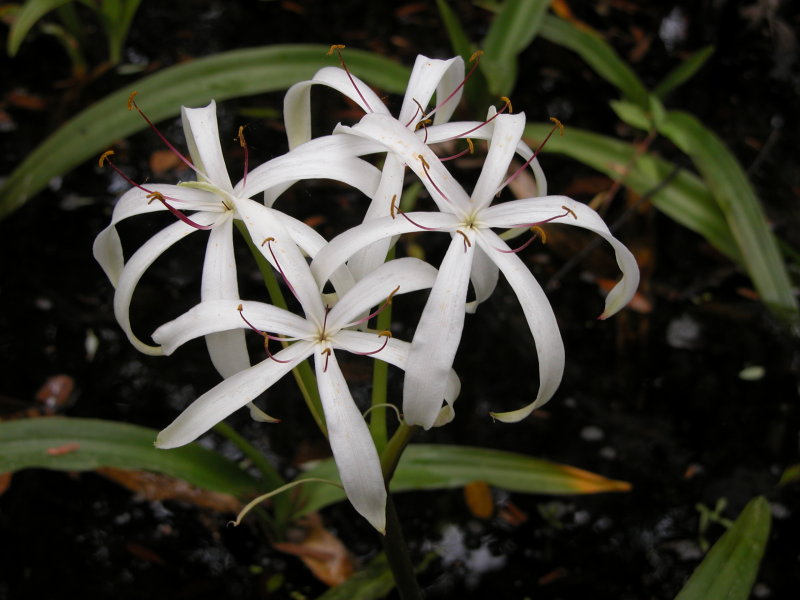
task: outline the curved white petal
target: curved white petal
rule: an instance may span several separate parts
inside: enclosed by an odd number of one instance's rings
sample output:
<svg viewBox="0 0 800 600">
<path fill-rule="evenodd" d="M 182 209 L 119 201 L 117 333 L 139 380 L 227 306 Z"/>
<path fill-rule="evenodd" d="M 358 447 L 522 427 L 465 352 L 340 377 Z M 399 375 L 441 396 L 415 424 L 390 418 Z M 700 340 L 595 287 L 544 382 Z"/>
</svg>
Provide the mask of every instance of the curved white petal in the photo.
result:
<svg viewBox="0 0 800 600">
<path fill-rule="evenodd" d="M 315 328 L 299 316 L 278 307 L 260 302 L 227 299 L 202 302 L 177 318 L 161 326 L 154 332 L 152 337 L 163 349 L 164 354 L 171 355 L 175 349 L 189 340 L 215 333 L 250 328 L 241 316 L 246 317 L 248 321 L 261 331 L 293 338 L 301 338 L 313 335 Z M 243 306 L 241 314 L 238 310 L 239 305 Z"/>
<path fill-rule="evenodd" d="M 164 449 L 179 447 L 194 440 L 235 411 L 247 404 L 272 385 L 309 355 L 314 348 L 310 342 L 298 342 L 275 354 L 273 359 L 269 358 L 224 380 L 190 404 L 171 424 L 159 433 L 155 443 L 156 447 Z"/>
<path fill-rule="evenodd" d="M 416 258 L 407 257 L 388 261 L 356 283 L 334 306 L 329 313 L 327 321 L 328 327 L 332 330 L 344 327 L 374 306 L 381 304 L 392 293 L 402 294 L 432 287 L 438 273 L 434 267 Z"/>
<path fill-rule="evenodd" d="M 466 308 L 466 312 L 471 314 L 475 313 L 480 303 L 488 299 L 496 287 L 499 274 L 498 266 L 491 260 L 483 249 L 479 247 L 475 250 L 470 277 L 475 293 L 475 300 L 467 303 Z"/>
<path fill-rule="evenodd" d="M 374 194 L 364 218 L 364 222 L 385 216 L 391 212 L 392 202 L 399 203 L 402 193 L 405 165 L 401 158 L 392 153 L 387 153 L 381 173 L 380 184 Z M 387 237 L 379 240 L 360 250 L 353 255 L 348 262 L 348 266 L 356 279 L 360 279 L 384 262 L 391 244 L 391 238 Z"/>
<path fill-rule="evenodd" d="M 357 124 L 350 128 L 341 128 L 354 134 L 372 139 L 381 143 L 390 151 L 401 157 L 408 167 L 414 171 L 428 190 L 432 198 L 442 212 L 456 213 L 463 217 L 470 209 L 470 200 L 466 193 L 428 146 L 411 131 L 402 126 L 400 122 L 386 115 L 368 114 Z M 427 169 L 423 167 L 423 163 L 420 157 L 424 159 Z"/>
<path fill-rule="evenodd" d="M 192 108 L 182 107 L 181 111 L 185 137 L 193 163 L 204 179 L 226 192 L 231 192 L 233 189 L 221 149 L 216 112 L 216 103 L 212 100 L 206 107 L 198 108 Z"/>
<path fill-rule="evenodd" d="M 409 424 L 420 425 L 426 429 L 434 425 L 440 412 L 448 373 L 452 366 L 455 354 L 461 339 L 465 315 L 466 295 L 475 247 L 474 234 L 465 232 L 469 235 L 471 244 L 467 245 L 460 234 L 455 234 L 440 267 L 439 274 L 433 286 L 415 332 L 408 359 L 404 384 L 403 407 L 404 418 Z"/>
<path fill-rule="evenodd" d="M 210 232 L 205 256 L 201 286 L 201 301 L 239 299 L 236 264 L 233 249 L 232 232 L 233 218 L 229 211 L 218 221 Z M 249 367 L 250 363 L 243 330 L 231 330 L 206 335 L 206 344 L 212 363 L 223 378 Z"/>
<path fill-rule="evenodd" d="M 161 202 L 148 200 L 146 196 L 151 192 L 158 192 L 167 197 L 178 199 L 182 202 L 171 202 L 175 207 L 184 210 L 208 210 L 212 212 L 219 202 L 214 200 L 214 196 L 205 191 L 193 190 L 174 185 L 162 184 L 148 185 L 147 191 L 134 187 L 121 196 L 114 208 L 110 224 L 96 236 L 93 246 L 93 255 L 115 288 L 125 261 L 116 225 L 123 220 L 132 216 L 168 210 Z"/>
<path fill-rule="evenodd" d="M 270 264 L 280 272 L 302 306 L 306 316 L 321 325 L 325 313 L 319 290 L 305 259 L 291 236 L 283 226 L 274 209 L 270 209 L 259 203 L 248 199 L 237 199 L 236 209 L 244 222 L 253 241 Z M 267 242 L 270 237 L 275 241 Z"/>
<path fill-rule="evenodd" d="M 388 339 L 386 346 L 375 354 L 375 350 L 383 344 L 384 340 L 375 333 L 347 330 L 340 330 L 332 340 L 334 347 L 358 354 L 368 354 L 372 357 L 404 370 L 406 369 L 410 343 L 393 338 Z M 444 395 L 446 405 L 442 407 L 441 411 L 434 424 L 436 428 L 451 421 L 455 415 L 453 406 L 460 392 L 461 386 L 460 380 L 454 370 L 450 369 L 448 375 Z"/>
<path fill-rule="evenodd" d="M 380 180 L 380 170 L 362 159 L 332 151 L 328 152 L 316 151 L 305 151 L 301 148 L 273 159 L 262 165 L 247 175 L 246 188 L 243 181 L 235 187 L 235 195 L 251 197 L 263 191 L 270 195 L 271 203 L 292 184 L 298 181 L 313 179 L 329 179 L 339 181 L 357 189 L 367 196 L 373 196 Z M 344 134 L 334 137 L 345 138 Z"/>
<path fill-rule="evenodd" d="M 284 119 L 290 150 L 311 139 L 310 91 L 314 85 L 321 84 L 333 88 L 346 96 L 356 103 L 366 112 L 378 112 L 389 114 L 388 110 L 381 100 L 365 83 L 355 76 L 349 76 L 343 69 L 336 67 L 326 67 L 319 70 L 312 79 L 295 84 L 288 89 L 284 99 Z"/>
<path fill-rule="evenodd" d="M 460 56 L 446 60 L 432 59 L 422 55 L 418 55 L 411 73 L 398 119 L 403 126 L 408 127 L 413 131 L 416 125 L 425 114 L 419 111 L 417 103 L 427 112 L 427 106 L 434 92 L 437 92 L 437 102 L 441 102 L 451 94 L 460 84 L 464 78 L 464 63 Z M 460 99 L 462 89 L 458 88 L 458 93 L 436 112 L 438 122 L 444 122 L 451 116 Z"/>
<path fill-rule="evenodd" d="M 332 350 L 329 355 L 323 355 L 318 345 L 314 352 L 315 367 L 319 391 L 329 436 L 329 441 L 341 480 L 348 498 L 355 509 L 363 516 L 381 533 L 385 533 L 386 492 L 379 457 L 365 421 L 353 400 Z"/>
<path fill-rule="evenodd" d="M 564 196 L 550 196 L 541 198 L 533 198 L 511 201 L 487 208 L 481 214 L 481 223 L 488 227 L 512 227 L 516 225 L 533 223 L 550 219 L 549 223 L 567 224 L 584 228 L 594 232 L 601 236 L 613 247 L 617 263 L 624 276 L 606 297 L 604 310 L 599 318 L 604 319 L 619 311 L 629 302 L 635 293 L 639 283 L 639 270 L 634 256 L 624 245 L 612 235 L 602 218 L 590 207 Z"/>
<path fill-rule="evenodd" d="M 161 349 L 144 343 L 133 334 L 130 322 L 129 309 L 134 290 L 140 279 L 146 270 L 162 253 L 179 240 L 197 230 L 191 226 L 181 221 L 177 221 L 159 232 L 144 244 L 135 252 L 122 270 L 118 280 L 114 297 L 114 311 L 116 319 L 130 341 L 137 349 L 146 354 L 161 355 Z M 192 217 L 195 222 L 202 225 L 210 225 L 220 215 L 212 213 L 195 213 Z"/>
<path fill-rule="evenodd" d="M 426 228 L 444 231 L 452 231 L 457 227 L 458 221 L 453 215 L 445 213 L 423 212 L 407 213 L 408 220 L 399 214 L 394 218 L 389 216 L 372 220 L 350 229 L 335 237 L 322 252 L 318 254 L 311 264 L 311 270 L 320 287 L 324 286 L 334 270 L 343 264 L 360 249 L 365 247 L 381 239 L 413 231 L 421 231 L 417 224 Z"/>
<path fill-rule="evenodd" d="M 477 211 L 491 203 L 500 186 L 507 176 L 510 163 L 516 152 L 525 124 L 525 116 L 523 112 L 519 114 L 502 114 L 497 116 L 494 121 L 494 127 L 489 149 L 481 173 L 472 193 L 471 199 Z"/>
<path fill-rule="evenodd" d="M 565 359 L 564 349 L 557 322 L 551 306 L 541 287 L 517 254 L 500 252 L 497 248 L 508 250 L 508 246 L 491 230 L 482 230 L 478 237 L 478 244 L 498 266 L 514 291 L 520 303 L 532 334 L 538 358 L 539 374 L 539 388 L 535 401 L 522 408 L 510 412 L 492 413 L 492 417 L 504 422 L 516 422 L 526 417 L 535 409 L 547 402 L 556 391 L 562 378 Z"/>
</svg>

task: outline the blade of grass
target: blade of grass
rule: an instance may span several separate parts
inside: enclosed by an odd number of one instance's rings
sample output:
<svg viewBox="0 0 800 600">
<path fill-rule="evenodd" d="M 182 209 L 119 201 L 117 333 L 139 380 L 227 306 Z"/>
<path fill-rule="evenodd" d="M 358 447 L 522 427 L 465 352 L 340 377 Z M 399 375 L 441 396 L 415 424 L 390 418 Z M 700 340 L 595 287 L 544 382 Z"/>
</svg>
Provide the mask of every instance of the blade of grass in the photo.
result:
<svg viewBox="0 0 800 600">
<path fill-rule="evenodd" d="M 744 171 L 736 159 L 719 138 L 691 114 L 671 110 L 659 125 L 659 132 L 671 140 L 691 158 L 707 183 L 712 194 L 722 211 L 740 250 L 746 269 L 762 299 L 776 314 L 787 319 L 795 319 L 798 315 L 798 305 L 776 238 L 770 229 L 765 213 Z"/>
<path fill-rule="evenodd" d="M 484 53 L 480 67 L 487 80 L 490 92 L 498 96 L 508 96 L 514 88 L 517 77 L 517 58 L 520 52 L 529 46 L 539 30 L 552 0 L 505 0 L 490 26 L 482 45 Z"/>
<path fill-rule="evenodd" d="M 654 90 L 653 94 L 662 99 L 671 92 L 678 88 L 692 77 L 703 67 L 714 51 L 714 46 L 707 46 L 694 53 L 664 77 Z"/>
<path fill-rule="evenodd" d="M 329 48 L 315 45 L 277 45 L 226 52 L 174 66 L 139 80 L 92 105 L 63 125 L 30 153 L 9 177 L 0 191 L 0 219 L 44 188 L 52 178 L 65 173 L 89 158 L 97 156 L 114 142 L 146 127 L 146 123 L 133 112 L 125 110 L 128 97 L 133 90 L 140 92 L 137 98 L 154 122 L 179 114 L 181 105 L 199 106 L 213 99 L 220 100 L 285 89 L 297 81 L 309 78 L 321 67 L 336 64 L 326 53 Z M 408 78 L 408 69 L 386 58 L 366 52 L 348 50 L 348 66 L 356 74 L 387 92 L 403 92 Z"/>
<path fill-rule="evenodd" d="M 567 21 L 557 17 L 546 15 L 543 20 L 539 33 L 541 37 L 553 43 L 567 48 L 575 52 L 600 76 L 619 89 L 627 100 L 639 105 L 644 109 L 648 109 L 648 92 L 637 76 L 619 56 L 614 49 L 595 33 L 579 29 Z"/>
<path fill-rule="evenodd" d="M 14 21 L 11 26 L 7 42 L 7 51 L 10 56 L 15 56 L 28 33 L 33 26 L 46 14 L 64 4 L 74 0 L 27 0 L 19 9 L 15 16 Z"/>
<path fill-rule="evenodd" d="M 756 578 L 760 562 L 763 556 L 769 536 L 771 521 L 769 502 L 763 497 L 759 496 L 748 503 L 732 526 L 714 545 L 677 596 L 675 600 L 704 600 L 717 598 L 729 600 L 746 600 L 750 597 L 751 589 Z"/>
</svg>

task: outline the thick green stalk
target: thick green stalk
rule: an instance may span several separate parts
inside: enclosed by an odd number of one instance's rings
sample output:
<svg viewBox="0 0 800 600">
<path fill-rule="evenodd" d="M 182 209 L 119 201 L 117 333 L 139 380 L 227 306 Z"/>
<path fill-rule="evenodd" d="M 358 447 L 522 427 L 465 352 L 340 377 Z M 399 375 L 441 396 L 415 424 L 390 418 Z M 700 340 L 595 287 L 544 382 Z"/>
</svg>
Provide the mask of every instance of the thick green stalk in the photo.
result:
<svg viewBox="0 0 800 600">
<path fill-rule="evenodd" d="M 386 445 L 388 437 L 386 416 L 387 412 L 385 405 L 387 401 L 388 373 L 388 363 L 380 360 L 373 360 L 373 371 L 371 405 L 369 429 L 379 455 Z M 376 318 L 375 329 L 379 331 L 391 330 L 392 305 L 388 304 Z M 387 260 L 392 260 L 396 256 L 394 247 L 388 251 Z"/>
</svg>

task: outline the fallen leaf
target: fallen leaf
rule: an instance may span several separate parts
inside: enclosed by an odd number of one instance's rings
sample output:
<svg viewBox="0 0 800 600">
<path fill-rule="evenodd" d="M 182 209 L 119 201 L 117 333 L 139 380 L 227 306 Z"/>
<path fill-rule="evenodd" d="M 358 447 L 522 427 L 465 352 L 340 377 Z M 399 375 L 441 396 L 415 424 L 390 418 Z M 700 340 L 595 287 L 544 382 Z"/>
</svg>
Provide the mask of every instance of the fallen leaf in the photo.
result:
<svg viewBox="0 0 800 600">
<path fill-rule="evenodd" d="M 155 175 L 162 175 L 182 164 L 180 159 L 177 154 L 170 150 L 157 150 L 150 155 L 149 162 L 149 170 Z"/>
<path fill-rule="evenodd" d="M 524 523 L 529 519 L 528 515 L 511 502 L 507 501 L 498 511 L 498 518 L 512 526 L 518 526 Z"/>
<path fill-rule="evenodd" d="M 42 406 L 44 414 L 52 414 L 56 412 L 56 409 L 63 407 L 68 403 L 75 386 L 74 380 L 70 375 L 60 374 L 49 377 L 45 382 L 38 390 L 35 396 L 36 401 Z"/>
<path fill-rule="evenodd" d="M 278 550 L 296 556 L 301 559 L 317 579 L 330 586 L 339 585 L 349 578 L 355 571 L 354 558 L 345 547 L 343 543 L 323 526 L 321 519 L 317 513 L 312 513 L 299 522 L 292 537 L 301 537 L 298 541 L 277 542 L 273 543 L 273 547 Z"/>
<path fill-rule="evenodd" d="M 122 469 L 111 467 L 102 467 L 95 470 L 100 474 L 123 486 L 150 501 L 175 500 L 222 512 L 237 513 L 242 507 L 241 502 L 232 495 L 219 492 L 204 490 L 177 478 L 145 471 Z"/>
<path fill-rule="evenodd" d="M 77 442 L 72 442 L 56 447 L 48 448 L 46 451 L 47 454 L 53 456 L 58 456 L 71 453 L 76 451 L 80 448 L 80 444 Z"/>
<path fill-rule="evenodd" d="M 10 485 L 12 476 L 12 472 L 9 472 L 0 474 L 0 496 L 7 490 Z"/>
<path fill-rule="evenodd" d="M 466 503 L 472 515 L 477 518 L 486 519 L 491 518 L 494 513 L 494 500 L 490 486 L 486 482 L 480 481 L 475 481 L 468 484 L 464 487 L 464 494 Z"/>
</svg>

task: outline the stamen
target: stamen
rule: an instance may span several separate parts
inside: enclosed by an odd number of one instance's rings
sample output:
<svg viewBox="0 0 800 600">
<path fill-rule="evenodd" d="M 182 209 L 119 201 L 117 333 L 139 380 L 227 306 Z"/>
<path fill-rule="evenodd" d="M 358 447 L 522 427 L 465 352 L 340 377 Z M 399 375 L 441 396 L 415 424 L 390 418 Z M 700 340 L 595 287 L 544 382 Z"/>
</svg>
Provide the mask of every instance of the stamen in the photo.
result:
<svg viewBox="0 0 800 600">
<path fill-rule="evenodd" d="M 517 249 L 501 249 L 497 248 L 497 250 L 503 253 L 516 253 L 520 252 L 528 247 L 532 243 L 537 239 L 537 237 L 541 238 L 543 244 L 546 244 L 546 235 L 545 231 L 540 227 L 536 225 L 529 228 L 533 232 L 533 236 Z"/>
<path fill-rule="evenodd" d="M 250 321 L 243 315 L 243 305 L 239 304 L 237 308 L 241 317 L 248 327 L 263 337 L 264 350 L 268 358 L 280 363 L 287 363 L 291 361 L 278 359 L 270 352 L 268 345 L 269 340 L 286 340 L 284 338 L 273 336 L 266 332 L 260 330 L 250 323 Z"/>
<path fill-rule="evenodd" d="M 325 361 L 324 367 L 323 368 L 323 372 L 327 372 L 328 364 L 329 359 L 332 353 L 332 351 L 330 347 L 326 347 L 323 351 L 322 349 L 322 354 L 326 356 Z"/>
<path fill-rule="evenodd" d="M 415 131 L 416 131 L 420 128 L 424 128 L 424 136 L 423 143 L 427 145 L 428 135 L 427 125 L 431 124 L 432 121 L 429 119 L 423 119 L 417 123 Z"/>
<path fill-rule="evenodd" d="M 282 279 L 296 299 L 300 300 L 295 290 L 289 281 L 285 273 L 280 265 L 274 252 L 272 248 L 271 243 L 278 243 L 274 237 L 267 237 L 262 241 L 261 246 L 262 247 L 266 244 L 269 251 L 272 257 L 276 267 L 281 275 Z"/>
<path fill-rule="evenodd" d="M 165 196 L 159 192 L 151 190 L 137 183 L 129 177 L 120 169 L 119 169 L 109 157 L 114 155 L 114 151 L 110 150 L 103 153 L 100 157 L 98 163 L 101 168 L 107 164 L 119 175 L 131 185 L 143 191 L 147 194 L 148 204 L 154 200 L 158 200 L 175 216 L 180 220 L 197 229 L 204 230 L 209 230 L 214 226 L 207 226 L 201 225 L 191 220 L 183 213 L 168 204 L 167 200 L 174 202 L 181 202 L 180 199 Z"/>
<path fill-rule="evenodd" d="M 377 349 L 372 351 L 362 352 L 351 352 L 354 354 L 365 356 L 369 356 L 374 355 L 380 352 L 387 346 L 389 339 L 393 337 L 390 331 L 384 330 L 379 332 L 377 336 L 385 338 L 381 347 Z"/>
<path fill-rule="evenodd" d="M 192 220 L 179 210 L 170 205 L 164 195 L 157 191 L 153 191 L 147 194 L 148 204 L 150 204 L 153 200 L 157 200 L 163 204 L 173 215 L 186 224 L 199 230 L 209 230 L 214 227 L 211 225 L 201 225 Z"/>
<path fill-rule="evenodd" d="M 364 323 L 383 312 L 386 308 L 392 304 L 393 296 L 400 290 L 400 285 L 397 285 L 391 293 L 387 297 L 383 304 L 373 312 L 362 318 L 341 327 L 340 329 L 344 329 Z M 326 313 L 326 319 L 327 317 L 327 311 Z"/>
<path fill-rule="evenodd" d="M 424 172 L 426 176 L 436 190 L 442 197 L 446 202 L 451 203 L 449 199 L 433 180 L 431 177 L 429 172 L 430 166 L 422 154 L 418 154 L 417 157 L 420 161 Z"/>
<path fill-rule="evenodd" d="M 438 104 L 422 118 L 431 118 L 436 112 L 456 95 L 471 77 L 479 65 L 480 59 L 484 52 L 482 50 L 478 50 L 473 53 L 469 60 L 470 63 L 473 63 L 471 68 L 459 85 L 443 100 Z"/>
<path fill-rule="evenodd" d="M 441 156 L 439 159 L 441 162 L 445 162 L 459 158 L 467 154 L 474 154 L 474 145 L 471 138 L 465 138 L 468 145 L 468 147 L 460 152 L 451 156 L 442 158 Z"/>
<path fill-rule="evenodd" d="M 341 52 L 346 46 L 342 44 L 331 45 L 327 55 L 332 55 L 334 51 L 337 53 L 340 63 L 347 75 L 356 92 L 361 99 L 368 110 L 368 112 L 373 112 L 369 104 L 357 86 L 344 60 Z"/>
<path fill-rule="evenodd" d="M 240 126 L 238 130 L 238 134 L 237 136 L 240 146 L 243 150 L 244 154 L 244 170 L 242 184 L 242 189 L 246 188 L 246 182 L 248 173 L 249 157 L 249 150 L 245 140 L 244 133 L 244 126 Z"/>
<path fill-rule="evenodd" d="M 397 202 L 397 196 L 398 195 L 394 194 L 391 199 L 390 212 L 392 219 L 395 219 L 398 211 Z"/>
<path fill-rule="evenodd" d="M 546 243 L 546 235 L 543 229 L 539 225 L 554 221 L 554 220 L 566 217 L 567 215 L 571 215 L 576 220 L 578 220 L 578 216 L 573 210 L 563 204 L 561 207 L 566 212 L 556 215 L 535 223 L 523 224 L 514 225 L 514 228 L 523 227 L 529 227 L 533 231 L 541 235 L 543 243 Z M 508 250 L 495 247 L 496 250 L 505 253 L 515 253 L 520 251 L 527 247 L 536 237 L 535 234 L 532 239 L 527 242 L 521 247 L 516 250 Z"/>
<path fill-rule="evenodd" d="M 468 248 L 472 246 L 472 245 L 468 237 L 464 232 L 460 230 L 456 230 L 455 232 L 459 234 L 463 237 L 464 245 L 464 249 L 465 253 L 467 252 Z"/>
<path fill-rule="evenodd" d="M 127 105 L 129 111 L 135 109 L 147 123 L 151 129 L 155 132 L 165 145 L 186 165 L 197 173 L 201 174 L 199 170 L 194 166 L 190 160 L 186 157 L 171 143 L 165 137 L 152 122 L 138 105 L 135 100 L 135 96 L 137 95 L 138 91 L 133 91 L 129 97 Z"/>
<path fill-rule="evenodd" d="M 557 129 L 560 131 L 560 135 L 563 136 L 565 128 L 563 124 L 555 117 L 550 117 L 550 119 L 554 124 L 554 126 L 547 135 L 530 158 L 500 185 L 496 193 L 497 194 L 516 178 L 527 168 L 538 155 L 546 143 Z"/>
<path fill-rule="evenodd" d="M 497 112 L 488 119 L 471 129 L 458 135 L 439 141 L 442 142 L 451 141 L 451 140 L 463 138 L 486 125 L 502 114 L 507 110 L 511 113 L 512 106 L 511 105 L 511 100 L 507 97 L 504 96 L 500 99 L 503 100 L 504 104 Z"/>
<path fill-rule="evenodd" d="M 405 125 L 405 127 L 408 127 L 413 121 L 415 117 L 419 114 L 420 114 L 424 113 L 424 109 L 419 101 L 412 97 L 412 101 L 417 105 L 417 109 L 410 119 Z M 422 119 L 425 119 L 424 115 Z"/>
</svg>

